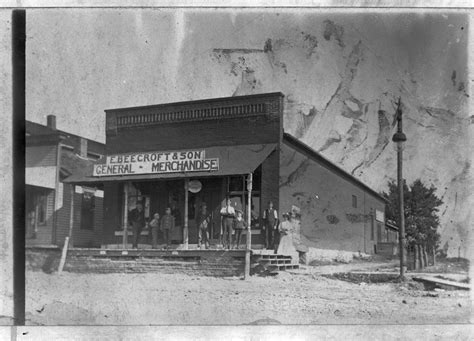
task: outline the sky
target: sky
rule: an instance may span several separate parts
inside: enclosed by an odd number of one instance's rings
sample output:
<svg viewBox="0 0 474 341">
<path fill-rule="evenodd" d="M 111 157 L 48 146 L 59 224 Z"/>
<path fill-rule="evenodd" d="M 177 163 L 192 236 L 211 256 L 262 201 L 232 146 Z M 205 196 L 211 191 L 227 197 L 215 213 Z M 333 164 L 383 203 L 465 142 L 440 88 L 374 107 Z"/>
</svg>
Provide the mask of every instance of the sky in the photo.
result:
<svg viewBox="0 0 474 341">
<path fill-rule="evenodd" d="M 292 40 L 299 30 L 310 32 L 320 31 L 325 20 L 331 20 L 344 29 L 344 42 L 352 42 L 361 39 L 377 58 L 392 59 L 394 65 L 404 65 L 397 72 L 409 72 L 417 79 L 420 98 L 429 99 L 431 106 L 439 106 L 440 92 L 449 87 L 453 69 L 458 80 L 467 80 L 467 16 L 447 11 L 415 12 L 345 11 L 309 9 L 173 9 L 148 8 L 144 9 L 34 9 L 27 12 L 27 61 L 26 78 L 27 106 L 26 119 L 44 124 L 48 114 L 57 115 L 57 128 L 104 142 L 105 109 L 217 97 L 231 96 L 241 79 L 227 77 L 213 62 L 209 52 L 216 48 L 262 49 L 267 38 Z M 279 89 L 278 79 L 276 83 L 266 88 Z"/>
</svg>

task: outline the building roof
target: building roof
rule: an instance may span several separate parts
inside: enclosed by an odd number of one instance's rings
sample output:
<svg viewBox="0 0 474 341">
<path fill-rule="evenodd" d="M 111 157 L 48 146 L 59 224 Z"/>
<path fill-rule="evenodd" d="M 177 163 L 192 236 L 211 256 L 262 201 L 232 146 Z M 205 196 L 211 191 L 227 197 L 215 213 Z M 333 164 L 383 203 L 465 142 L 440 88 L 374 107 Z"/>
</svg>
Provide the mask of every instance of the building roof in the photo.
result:
<svg viewBox="0 0 474 341">
<path fill-rule="evenodd" d="M 44 135 L 57 135 L 63 133 L 63 132 L 59 130 L 55 130 L 47 126 L 41 124 L 26 120 L 25 123 L 25 132 L 31 136 Z"/>
<path fill-rule="evenodd" d="M 39 141 L 55 143 L 61 140 L 62 143 L 74 147 L 81 138 L 87 140 L 87 145 L 88 151 L 98 154 L 103 155 L 105 152 L 105 144 L 101 143 L 97 141 L 86 138 L 70 133 L 60 130 L 56 130 L 44 125 L 26 120 L 25 123 L 25 131 L 27 143 L 29 140 L 33 142 Z"/>
<path fill-rule="evenodd" d="M 85 165 L 76 171 L 70 173 L 74 173 L 63 181 L 67 183 L 84 184 L 100 184 L 113 181 L 124 181 L 168 179 L 174 179 L 186 177 L 192 178 L 195 177 L 199 178 L 203 177 L 235 175 L 247 174 L 254 171 L 278 146 L 275 142 L 270 144 L 247 145 L 227 146 L 219 146 L 206 148 L 206 158 L 214 158 L 219 160 L 218 168 L 212 171 L 207 170 L 197 171 L 166 172 L 148 173 L 139 174 L 139 171 L 135 174 L 99 176 L 93 176 L 93 164 L 98 165 L 105 164 L 105 160 L 98 161 Z M 239 162 L 232 162 L 232 160 L 239 160 Z M 136 154 L 132 152 L 130 155 Z"/>
<path fill-rule="evenodd" d="M 232 102 L 238 102 L 244 100 L 248 100 L 253 99 L 279 96 L 280 97 L 284 97 L 284 94 L 280 92 L 274 92 L 270 93 L 265 93 L 249 95 L 237 96 L 225 97 L 221 97 L 206 99 L 197 100 L 166 103 L 141 106 L 125 107 L 109 109 L 105 109 L 105 112 L 113 112 L 128 111 L 148 109 L 164 107 L 168 107 L 188 105 L 208 104 L 227 101 Z"/>
<path fill-rule="evenodd" d="M 371 194 L 383 201 L 387 202 L 386 198 L 367 185 L 327 159 L 313 149 L 290 134 L 284 132 L 283 137 L 283 141 L 288 143 L 291 146 L 296 149 L 298 149 L 314 160 L 323 165 L 327 168 L 333 171 L 347 180 L 357 185 Z"/>
<path fill-rule="evenodd" d="M 73 153 L 61 153 L 61 172 L 65 177 L 70 176 L 74 176 L 81 177 L 85 176 L 91 172 L 92 168 L 95 163 L 94 161 L 83 158 Z"/>
</svg>

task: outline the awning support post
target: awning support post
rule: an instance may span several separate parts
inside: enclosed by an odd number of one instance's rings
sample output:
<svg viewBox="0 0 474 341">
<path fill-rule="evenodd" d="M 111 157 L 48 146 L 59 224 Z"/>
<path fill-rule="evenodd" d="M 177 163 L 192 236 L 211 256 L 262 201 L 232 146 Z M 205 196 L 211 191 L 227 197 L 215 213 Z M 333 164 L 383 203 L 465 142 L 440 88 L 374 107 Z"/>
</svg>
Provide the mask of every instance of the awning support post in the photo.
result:
<svg viewBox="0 0 474 341">
<path fill-rule="evenodd" d="M 122 243 L 123 249 L 127 249 L 128 237 L 128 228 L 127 230 L 128 224 L 128 182 L 125 182 L 123 188 L 124 186 L 124 199 L 123 226 L 123 232 Z"/>
<path fill-rule="evenodd" d="M 245 264 L 244 275 L 244 279 L 248 279 L 250 276 L 250 264 L 251 242 L 251 206 L 252 186 L 253 174 L 249 172 L 248 176 L 247 189 L 248 193 L 247 212 L 247 228 L 246 243 Z"/>
<path fill-rule="evenodd" d="M 71 183 L 70 190 L 70 211 L 69 228 L 68 235 L 65 239 L 64 245 L 63 247 L 59 265 L 58 270 L 58 274 L 61 274 L 63 270 L 65 264 L 67 253 L 68 248 L 70 242 L 72 245 L 72 241 L 74 222 L 74 207 L 75 185 Z"/>
<path fill-rule="evenodd" d="M 187 250 L 188 248 L 188 241 L 189 243 L 188 234 L 188 211 L 189 191 L 189 180 L 187 177 L 185 180 L 185 187 L 184 185 L 185 193 L 185 199 L 184 216 L 183 237 L 184 249 Z"/>
<path fill-rule="evenodd" d="M 35 198 L 35 199 L 35 208 L 34 225 L 34 238 L 36 238 L 37 237 L 38 227 L 39 208 L 39 206 L 40 205 L 38 197 Z"/>
</svg>

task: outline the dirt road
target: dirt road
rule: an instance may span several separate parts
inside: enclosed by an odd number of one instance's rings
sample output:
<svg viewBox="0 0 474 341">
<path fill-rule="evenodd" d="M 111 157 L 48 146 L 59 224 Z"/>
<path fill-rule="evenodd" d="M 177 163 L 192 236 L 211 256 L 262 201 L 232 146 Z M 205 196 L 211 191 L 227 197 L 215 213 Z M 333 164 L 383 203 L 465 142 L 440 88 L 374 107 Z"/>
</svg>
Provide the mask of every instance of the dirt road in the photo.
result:
<svg viewBox="0 0 474 341">
<path fill-rule="evenodd" d="M 282 273 L 275 277 L 253 277 L 247 281 L 236 278 L 197 277 L 179 274 L 78 274 L 65 272 L 61 275 L 38 272 L 27 272 L 26 299 L 27 323 L 35 325 L 113 324 L 117 325 L 238 324 L 408 324 L 469 323 L 472 319 L 472 306 L 468 291 L 429 292 L 415 288 L 414 283 L 402 284 L 389 283 L 383 284 L 356 284 L 328 278 L 308 272 L 296 274 Z"/>
</svg>

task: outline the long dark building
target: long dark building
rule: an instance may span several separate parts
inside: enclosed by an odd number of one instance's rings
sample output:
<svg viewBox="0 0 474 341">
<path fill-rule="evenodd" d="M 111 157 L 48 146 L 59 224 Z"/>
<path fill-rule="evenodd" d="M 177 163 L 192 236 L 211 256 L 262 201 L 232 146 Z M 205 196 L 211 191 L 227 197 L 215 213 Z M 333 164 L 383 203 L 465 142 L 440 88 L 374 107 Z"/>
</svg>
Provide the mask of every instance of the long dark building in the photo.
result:
<svg viewBox="0 0 474 341">
<path fill-rule="evenodd" d="M 104 247 L 130 247 L 132 233 L 126 217 L 138 202 L 143 202 L 146 218 L 150 218 L 155 212 L 163 215 L 166 207 L 171 206 L 176 219 L 176 227 L 171 236 L 174 244 L 197 244 L 196 216 L 201 203 L 205 202 L 212 213 L 211 244 L 217 244 L 220 231 L 220 210 L 228 196 L 233 206 L 247 214 L 249 190 L 246 181 L 249 173 L 254 174 L 251 195 L 251 227 L 253 248 L 259 248 L 263 244 L 262 221 L 263 211 L 271 200 L 280 214 L 287 211 L 296 212 L 300 223 L 294 242 L 297 247 L 354 252 L 375 253 L 377 242 L 385 241 L 385 200 L 381 195 L 283 130 L 283 93 L 268 93 L 264 94 L 106 110 L 106 133 L 105 158 L 68 177 L 65 181 L 72 184 L 100 189 L 104 191 L 104 208 L 103 227 L 96 241 Z M 149 245 L 148 230 L 143 230 L 140 244 Z"/>
</svg>

